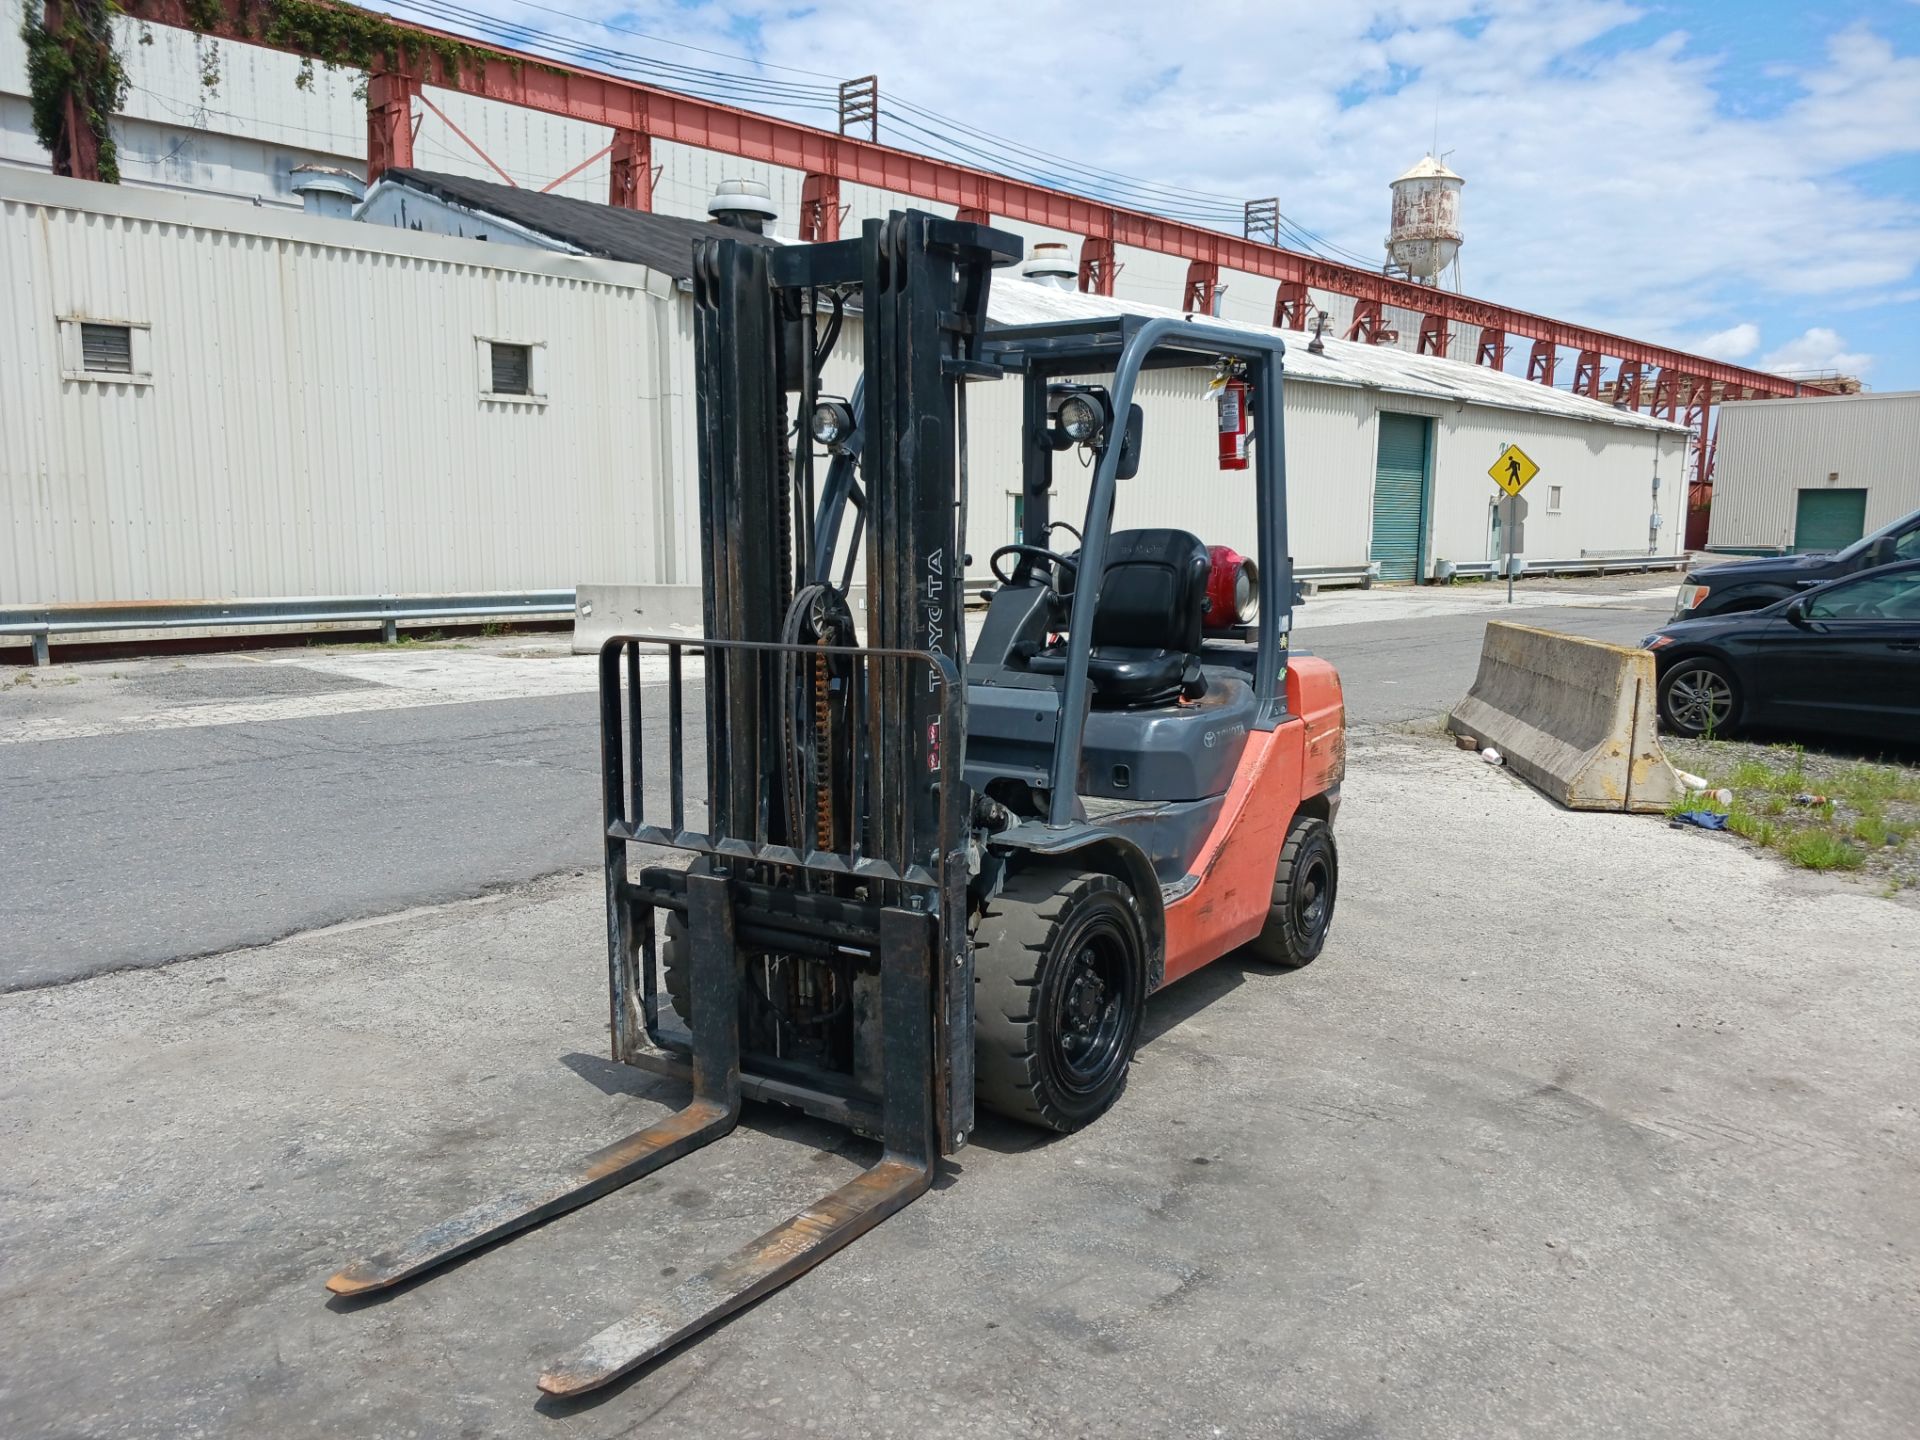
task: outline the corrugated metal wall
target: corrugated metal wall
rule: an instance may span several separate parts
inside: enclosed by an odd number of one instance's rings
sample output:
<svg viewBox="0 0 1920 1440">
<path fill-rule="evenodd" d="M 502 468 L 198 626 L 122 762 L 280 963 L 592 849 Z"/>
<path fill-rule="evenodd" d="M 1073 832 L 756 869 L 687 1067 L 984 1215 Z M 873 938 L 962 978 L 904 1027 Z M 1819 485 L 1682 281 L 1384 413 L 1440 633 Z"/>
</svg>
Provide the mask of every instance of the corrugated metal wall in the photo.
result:
<svg viewBox="0 0 1920 1440">
<path fill-rule="evenodd" d="M 1723 406 L 1719 414 L 1708 547 L 1732 549 L 1785 549 L 1793 546 L 1797 496 L 1800 489 L 1863 488 L 1868 491 L 1864 526 L 1869 533 L 1920 507 L 1920 392 L 1815 399 L 1740 402 Z"/>
<path fill-rule="evenodd" d="M 1586 552 L 1646 553 L 1656 468 L 1662 478 L 1661 507 L 1668 519 L 1662 552 L 1675 544 L 1685 435 L 1466 406 L 1395 393 L 1290 380 L 1285 405 L 1290 539 L 1296 564 L 1305 567 L 1360 565 L 1369 561 L 1379 412 L 1435 417 L 1432 493 L 1427 514 L 1429 560 L 1486 561 L 1493 485 L 1486 472 L 1508 440 L 1519 442 L 1542 468 L 1530 489 L 1523 553 L 1541 559 L 1574 559 Z M 1256 527 L 1251 472 L 1221 472 L 1216 465 L 1216 411 L 1198 372 L 1161 371 L 1144 374 L 1138 392 L 1147 423 L 1140 474 L 1119 487 L 1117 524 L 1187 528 L 1208 540 L 1253 552 Z M 1011 539 L 1013 501 L 1019 490 L 1018 387 L 1004 383 L 974 386 L 971 403 L 969 548 L 979 575 L 992 548 Z M 1079 525 L 1087 502 L 1089 479 L 1069 451 L 1056 458 L 1054 516 Z M 1549 514 L 1551 487 L 1560 486 L 1560 510 Z"/>
<path fill-rule="evenodd" d="M 0 330 L 0 501 L 0 603 L 558 587 L 589 581 L 695 583 L 699 578 L 690 297 L 638 267 L 292 215 L 222 202 L 0 171 L 0 304 L 20 321 Z M 1467 562 L 1488 559 L 1488 466 L 1507 440 L 1519 441 L 1543 468 L 1530 493 L 1524 554 L 1558 560 L 1590 551 L 1645 552 L 1656 465 L 1670 516 L 1680 490 L 1682 435 L 1293 379 L 1286 406 L 1291 541 L 1303 567 L 1366 563 L 1380 411 L 1436 418 L 1427 557 Z M 1251 475 L 1216 469 L 1216 413 L 1199 373 L 1152 372 L 1141 381 L 1147 428 L 1141 474 L 1121 487 L 1119 524 L 1179 526 L 1250 552 L 1255 531 Z M 1017 385 L 1006 382 L 972 387 L 970 547 L 979 574 L 993 548 L 1011 538 L 1019 478 Z M 79 314 L 151 325 L 152 385 L 62 380 L 59 318 Z M 545 405 L 483 399 L 477 382 L 479 337 L 544 344 Z M 1056 517 L 1079 521 L 1088 479 L 1071 451 L 1056 460 Z M 848 323 L 827 382 L 850 392 L 862 345 L 858 321 Z"/>
<path fill-rule="evenodd" d="M 221 202 L 0 173 L 0 424 L 0 603 L 545 588 L 592 580 L 697 581 L 691 490 L 670 481 L 692 450 L 691 311 L 668 282 L 636 267 L 278 214 Z M 152 384 L 63 380 L 58 320 L 74 314 L 151 324 Z M 544 344 L 546 404 L 486 400 L 479 391 L 477 337 Z"/>
<path fill-rule="evenodd" d="M 1541 469 L 1524 493 L 1522 556 L 1566 561 L 1597 553 L 1638 554 L 1649 552 L 1650 518 L 1656 507 L 1653 478 L 1661 477 L 1657 507 L 1664 521 L 1656 550 L 1674 554 L 1681 546 L 1684 515 L 1686 437 L 1682 434 L 1535 415 L 1521 415 L 1473 406 L 1430 405 L 1383 395 L 1380 408 L 1437 415 L 1436 457 L 1429 554 L 1434 558 L 1471 563 L 1488 559 L 1494 487 L 1487 472 L 1507 443 L 1517 443 Z"/>
</svg>

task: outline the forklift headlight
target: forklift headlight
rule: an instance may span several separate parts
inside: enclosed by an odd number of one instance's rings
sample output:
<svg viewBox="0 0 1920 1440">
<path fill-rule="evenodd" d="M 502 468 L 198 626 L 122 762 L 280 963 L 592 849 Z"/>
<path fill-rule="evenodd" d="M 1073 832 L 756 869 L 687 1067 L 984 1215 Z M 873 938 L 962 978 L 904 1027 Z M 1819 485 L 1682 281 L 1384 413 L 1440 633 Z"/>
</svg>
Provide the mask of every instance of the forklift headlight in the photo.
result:
<svg viewBox="0 0 1920 1440">
<path fill-rule="evenodd" d="M 812 437 L 820 445 L 832 448 L 845 442 L 853 432 L 853 418 L 850 406 L 844 401 L 836 399 L 823 399 L 813 408 L 809 424 Z"/>
<path fill-rule="evenodd" d="M 1058 413 L 1058 423 L 1063 434 L 1072 442 L 1082 444 L 1094 441 L 1104 428 L 1105 418 L 1103 410 L 1092 397 L 1081 394 L 1069 395 L 1061 404 Z"/>
</svg>

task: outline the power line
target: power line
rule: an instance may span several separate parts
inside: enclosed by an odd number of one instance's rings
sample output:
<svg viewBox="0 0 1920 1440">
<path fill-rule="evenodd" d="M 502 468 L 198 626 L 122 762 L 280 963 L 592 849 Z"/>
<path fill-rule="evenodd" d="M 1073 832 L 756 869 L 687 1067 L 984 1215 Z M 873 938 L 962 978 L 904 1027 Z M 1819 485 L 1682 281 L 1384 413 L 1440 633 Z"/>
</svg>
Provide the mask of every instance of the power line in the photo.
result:
<svg viewBox="0 0 1920 1440">
<path fill-rule="evenodd" d="M 837 91 L 701 69 L 638 56 L 486 16 L 440 0 L 400 0 L 405 8 L 502 42 L 550 54 L 553 58 L 574 60 L 595 68 L 616 70 L 722 103 L 755 103 L 781 109 L 805 109 L 837 114 Z"/>
<path fill-rule="evenodd" d="M 1144 204 L 1141 200 L 1097 192 L 1103 189 L 1110 191 L 1115 187 L 1098 184 L 1089 185 L 1084 177 L 1074 174 L 1038 170 L 1003 156 L 981 150 L 953 137 L 945 135 L 883 111 L 882 127 L 900 135 L 902 128 L 916 132 L 922 139 L 917 143 L 936 146 L 952 158 L 967 164 L 982 163 L 1019 178 L 1058 188 L 1072 188 L 1094 192 L 1094 198 L 1109 199 L 1122 204 Z M 1198 223 L 1215 224 L 1237 222 L 1242 217 L 1239 213 L 1222 210 L 1202 211 L 1157 202 L 1149 207 L 1170 218 L 1190 219 Z"/>
<path fill-rule="evenodd" d="M 561 35 L 540 26 L 478 12 L 448 0 L 389 0 L 389 4 L 516 45 L 536 46 L 593 66 L 611 68 L 715 101 L 838 115 L 838 76 L 679 41 L 595 18 L 574 15 L 531 0 L 512 0 L 517 7 L 586 26 L 753 67 L 837 82 L 831 88 L 657 59 Z M 910 147 L 931 150 L 959 163 L 982 166 L 1036 183 L 1070 190 L 1212 228 L 1226 228 L 1244 221 L 1243 198 L 1158 181 L 1078 161 L 1022 143 L 887 92 L 879 123 Z M 1305 251 L 1371 269 L 1376 260 L 1336 244 L 1283 215 L 1278 218 L 1283 236 Z"/>
<path fill-rule="evenodd" d="M 843 77 L 699 46 L 636 30 L 607 21 L 575 15 L 527 0 L 512 0 L 521 7 L 548 14 L 577 23 L 591 24 L 601 29 L 724 59 L 736 60 L 763 68 L 813 76 L 837 83 Z"/>
<path fill-rule="evenodd" d="M 1237 217 L 1243 214 L 1244 202 L 1242 198 L 1146 180 L 1142 177 L 1074 161 L 1075 169 L 1127 182 L 1129 187 L 1171 195 L 1183 200 L 1218 201 Z M 934 122 L 1027 155 L 1050 161 L 1059 159 L 1056 152 L 1044 151 L 976 127 L 968 123 L 936 112 L 890 94 L 884 97 L 889 103 Z"/>
</svg>

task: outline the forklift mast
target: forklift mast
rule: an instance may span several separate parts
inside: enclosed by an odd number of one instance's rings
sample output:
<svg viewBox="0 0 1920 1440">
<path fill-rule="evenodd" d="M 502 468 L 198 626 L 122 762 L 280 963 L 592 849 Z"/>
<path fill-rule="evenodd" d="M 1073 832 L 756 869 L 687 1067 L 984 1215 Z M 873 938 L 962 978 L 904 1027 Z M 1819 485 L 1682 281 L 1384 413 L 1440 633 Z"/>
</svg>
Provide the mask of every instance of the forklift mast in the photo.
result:
<svg viewBox="0 0 1920 1440">
<path fill-rule="evenodd" d="M 838 599 L 827 582 L 837 519 L 819 527 L 813 448 L 803 430 L 795 447 L 788 398 L 797 391 L 803 421 L 819 396 L 819 372 L 837 335 L 845 298 L 857 295 L 862 311 L 865 421 L 857 503 L 864 538 L 866 633 L 864 712 L 849 729 L 862 739 L 842 758 L 866 773 L 855 783 L 861 815 L 837 814 L 826 831 L 801 805 L 829 806 L 833 797 L 765 783 L 789 764 L 794 748 L 777 666 L 766 665 L 767 651 L 732 650 L 711 669 L 707 695 L 712 833 L 738 839 L 753 834 L 796 855 L 830 855 L 834 837 L 855 838 L 860 856 L 897 857 L 896 870 L 919 883 L 887 879 L 869 862 L 867 898 L 931 916 L 938 936 L 929 968 L 941 1061 L 933 1067 L 935 1122 L 942 1154 L 965 1142 L 973 1107 L 972 975 L 965 928 L 968 814 L 959 792 L 964 726 L 962 431 L 965 382 L 1001 373 L 981 360 L 990 271 L 1020 258 L 1018 239 L 980 226 L 909 211 L 866 223 L 859 239 L 777 249 L 724 237 L 701 242 L 695 258 L 696 367 L 702 422 L 699 444 L 705 628 L 709 639 L 765 647 L 803 635 L 852 643 L 852 626 L 818 620 Z M 815 556 L 824 529 L 828 554 Z"/>
</svg>

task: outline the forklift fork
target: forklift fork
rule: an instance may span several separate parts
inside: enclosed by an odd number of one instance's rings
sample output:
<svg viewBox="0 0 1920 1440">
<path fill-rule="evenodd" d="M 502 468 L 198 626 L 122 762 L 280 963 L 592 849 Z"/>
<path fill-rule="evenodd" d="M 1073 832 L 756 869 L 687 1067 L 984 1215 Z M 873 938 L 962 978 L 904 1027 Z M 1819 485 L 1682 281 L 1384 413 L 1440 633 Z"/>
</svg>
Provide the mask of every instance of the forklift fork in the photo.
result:
<svg viewBox="0 0 1920 1440">
<path fill-rule="evenodd" d="M 931 1185 L 937 1148 L 931 1110 L 931 1005 L 925 973 L 931 916 L 890 906 L 880 912 L 882 1006 L 899 1042 L 887 1050 L 883 1154 L 874 1166 L 733 1254 L 680 1284 L 662 1300 L 607 1328 L 542 1373 L 538 1386 L 553 1396 L 573 1396 L 598 1388 L 799 1276 L 923 1194 Z M 734 920 L 725 876 L 695 874 L 686 879 L 691 932 L 698 947 L 692 961 L 694 1099 L 684 1109 L 541 1180 L 429 1227 L 406 1242 L 348 1266 L 326 1282 L 332 1293 L 353 1297 L 384 1289 L 475 1249 L 593 1201 L 730 1132 L 740 1116 L 741 1098 Z"/>
<path fill-rule="evenodd" d="M 511 1234 L 587 1204 L 650 1173 L 732 1131 L 741 1109 L 737 1012 L 737 969 L 730 963 L 694 966 L 695 981 L 704 987 L 696 1006 L 692 1101 L 685 1108 L 530 1184 L 432 1225 L 401 1244 L 346 1266 L 325 1283 L 338 1296 L 358 1296 L 384 1289 Z M 688 881 L 688 904 L 701 907 L 702 922 L 694 932 L 729 945 L 733 937 L 732 913 L 723 881 L 694 875 Z"/>
<path fill-rule="evenodd" d="M 747 1246 L 678 1285 L 667 1297 L 600 1332 L 576 1353 L 551 1365 L 538 1379 L 541 1390 L 559 1397 L 578 1394 L 605 1384 L 803 1274 L 923 1194 L 931 1186 L 937 1151 L 933 1122 L 931 1077 L 932 1013 L 926 968 L 932 918 L 925 914 L 889 907 L 880 912 L 881 1003 L 894 1039 L 885 1059 L 884 1148 L 879 1161 L 855 1178 L 776 1226 Z M 697 881 L 724 897 L 724 879 L 689 877 L 689 902 Z"/>
</svg>

